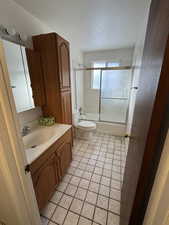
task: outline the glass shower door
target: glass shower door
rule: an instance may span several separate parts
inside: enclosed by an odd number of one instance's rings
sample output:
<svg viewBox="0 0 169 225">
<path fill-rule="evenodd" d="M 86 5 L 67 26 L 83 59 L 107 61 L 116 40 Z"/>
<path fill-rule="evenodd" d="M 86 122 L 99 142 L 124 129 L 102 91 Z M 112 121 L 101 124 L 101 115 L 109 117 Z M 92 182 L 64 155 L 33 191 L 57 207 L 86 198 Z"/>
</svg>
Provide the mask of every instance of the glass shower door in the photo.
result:
<svg viewBox="0 0 169 225">
<path fill-rule="evenodd" d="M 131 84 L 131 70 L 102 70 L 101 79 L 100 101 L 100 121 L 112 122 L 121 123 L 126 123 L 128 107 L 129 99 Z"/>
</svg>

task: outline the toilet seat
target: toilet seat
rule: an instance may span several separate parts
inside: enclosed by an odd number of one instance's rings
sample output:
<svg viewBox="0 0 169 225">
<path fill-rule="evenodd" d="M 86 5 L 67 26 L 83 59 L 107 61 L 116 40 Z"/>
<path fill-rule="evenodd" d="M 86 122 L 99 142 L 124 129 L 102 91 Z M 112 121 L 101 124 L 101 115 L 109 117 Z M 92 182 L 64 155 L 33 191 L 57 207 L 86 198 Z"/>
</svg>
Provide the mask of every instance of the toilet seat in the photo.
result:
<svg viewBox="0 0 169 225">
<path fill-rule="evenodd" d="M 85 130 L 92 130 L 96 129 L 96 124 L 94 122 L 88 121 L 82 121 L 78 123 L 78 128 Z"/>
<path fill-rule="evenodd" d="M 77 112 L 76 111 L 73 115 L 73 124 L 75 128 L 75 137 L 86 141 L 92 140 L 93 134 L 96 129 L 96 123 L 90 121 L 82 120 L 79 121 L 79 113 Z"/>
</svg>

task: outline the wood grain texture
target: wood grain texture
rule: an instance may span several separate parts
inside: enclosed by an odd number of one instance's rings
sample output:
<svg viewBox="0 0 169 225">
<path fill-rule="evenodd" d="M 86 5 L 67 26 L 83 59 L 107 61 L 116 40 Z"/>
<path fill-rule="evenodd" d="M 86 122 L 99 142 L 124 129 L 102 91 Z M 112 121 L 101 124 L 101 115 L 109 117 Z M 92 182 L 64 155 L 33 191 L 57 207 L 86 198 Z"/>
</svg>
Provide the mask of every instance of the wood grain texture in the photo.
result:
<svg viewBox="0 0 169 225">
<path fill-rule="evenodd" d="M 71 86 L 70 75 L 70 62 L 69 47 L 69 43 L 63 39 L 63 38 L 58 35 L 57 36 L 57 51 L 58 55 L 59 73 L 60 83 L 60 87 L 63 91 L 63 89 L 70 90 Z"/>
<path fill-rule="evenodd" d="M 60 92 L 59 78 L 58 73 L 59 73 L 58 62 L 56 47 L 56 40 L 55 35 L 56 34 L 52 33 L 51 34 L 47 34 L 36 36 L 33 37 L 33 42 L 35 50 L 40 52 L 41 58 L 41 64 L 43 72 L 46 99 L 46 103 L 45 105 L 42 109 L 45 116 L 54 116 L 56 120 L 56 122 L 60 122 L 62 119 L 61 105 Z"/>
<path fill-rule="evenodd" d="M 69 91 L 71 97 L 70 67 L 69 48 L 69 43 L 65 40 L 55 33 L 51 33 L 49 34 L 44 34 L 33 37 L 33 42 L 35 50 L 39 51 L 41 56 L 41 63 L 43 72 L 46 100 L 46 104 L 42 108 L 43 112 L 45 116 L 54 116 L 57 122 L 61 123 L 70 124 L 72 123 L 72 111 L 71 98 L 69 101 L 66 101 L 67 106 L 65 106 L 65 102 L 62 102 L 64 100 L 62 96 L 62 91 Z M 65 112 L 65 107 L 67 108 Z M 71 118 L 68 120 L 66 119 Z"/>
<path fill-rule="evenodd" d="M 59 168 L 62 179 L 65 174 L 69 166 L 72 159 L 72 148 L 71 143 L 63 143 L 57 150 L 57 152 L 56 153 L 60 164 Z"/>
<path fill-rule="evenodd" d="M 51 197 L 55 190 L 56 185 L 59 183 L 59 176 L 57 166 L 57 158 L 55 154 L 52 154 L 50 157 L 32 176 L 33 183 L 35 191 L 35 193 L 38 205 L 40 210 L 46 205 L 48 201 Z"/>
<path fill-rule="evenodd" d="M 36 106 L 44 106 L 46 102 L 46 100 L 44 82 L 43 74 L 41 64 L 40 53 L 30 49 L 26 49 L 26 53 L 28 66 L 30 77 L 32 90 L 33 92 L 33 97 L 35 105 Z"/>
<path fill-rule="evenodd" d="M 63 91 L 61 92 L 61 96 L 62 112 L 62 123 L 71 124 L 72 124 L 72 114 L 71 99 L 71 95 L 70 91 Z"/>
<path fill-rule="evenodd" d="M 169 31 L 169 1 L 165 0 L 153 0 L 151 6 L 145 44 L 138 92 L 137 96 L 131 136 L 135 137 L 130 142 L 126 165 L 124 180 L 122 191 L 121 218 L 120 225 L 141 225 L 144 217 L 148 202 L 161 153 L 163 146 L 166 133 L 166 126 L 168 123 L 165 116 L 168 111 L 169 87 L 169 82 L 168 67 L 169 63 L 168 52 L 168 46 L 167 42 Z"/>
<path fill-rule="evenodd" d="M 61 137 L 51 146 L 39 157 L 34 161 L 31 163 L 30 168 L 34 188 L 39 209 L 43 209 L 47 203 L 48 201 L 52 196 L 56 189 L 55 190 L 56 187 L 62 179 L 68 168 L 71 162 L 72 158 L 72 132 L 71 128 Z"/>
</svg>

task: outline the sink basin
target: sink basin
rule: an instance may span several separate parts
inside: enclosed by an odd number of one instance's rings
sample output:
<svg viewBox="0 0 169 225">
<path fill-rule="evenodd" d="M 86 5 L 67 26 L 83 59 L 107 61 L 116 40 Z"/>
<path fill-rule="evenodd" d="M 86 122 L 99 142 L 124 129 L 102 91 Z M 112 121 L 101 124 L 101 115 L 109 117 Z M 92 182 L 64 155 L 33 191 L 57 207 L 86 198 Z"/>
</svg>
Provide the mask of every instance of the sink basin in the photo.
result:
<svg viewBox="0 0 169 225">
<path fill-rule="evenodd" d="M 56 131 L 55 127 L 42 127 L 38 129 L 37 129 L 25 136 L 23 138 L 24 145 L 26 149 L 33 148 L 35 148 L 45 143 L 50 140 L 50 139 L 56 135 Z"/>
<path fill-rule="evenodd" d="M 32 130 L 31 131 L 30 133 L 23 137 L 23 141 L 28 164 L 30 164 L 43 154 L 46 150 L 60 138 L 71 128 L 71 125 L 61 124 L 58 123 L 52 126 L 48 127 L 46 127 L 38 126 Z"/>
</svg>

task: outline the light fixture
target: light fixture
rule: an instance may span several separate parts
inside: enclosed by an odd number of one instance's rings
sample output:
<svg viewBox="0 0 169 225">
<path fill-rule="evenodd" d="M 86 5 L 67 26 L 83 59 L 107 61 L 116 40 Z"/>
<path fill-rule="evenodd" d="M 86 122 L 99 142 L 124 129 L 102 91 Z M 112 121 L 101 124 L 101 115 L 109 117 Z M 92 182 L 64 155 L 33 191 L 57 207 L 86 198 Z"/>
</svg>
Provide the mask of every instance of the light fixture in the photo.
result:
<svg viewBox="0 0 169 225">
<path fill-rule="evenodd" d="M 15 28 L 11 27 L 6 27 L 2 25 L 0 25 L 0 37 L 6 40 L 11 41 L 15 43 L 20 44 L 24 46 L 26 46 L 30 48 L 32 48 L 32 41 L 31 37 L 28 37 L 27 35 L 17 32 L 16 32 Z"/>
</svg>

